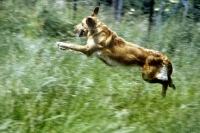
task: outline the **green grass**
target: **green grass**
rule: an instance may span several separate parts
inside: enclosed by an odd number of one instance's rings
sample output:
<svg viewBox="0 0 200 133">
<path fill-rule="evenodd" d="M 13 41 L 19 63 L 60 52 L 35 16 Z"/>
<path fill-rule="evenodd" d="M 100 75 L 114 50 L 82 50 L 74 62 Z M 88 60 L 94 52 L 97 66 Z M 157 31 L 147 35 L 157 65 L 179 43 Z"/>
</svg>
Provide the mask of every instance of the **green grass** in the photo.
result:
<svg viewBox="0 0 200 133">
<path fill-rule="evenodd" d="M 172 76 L 177 89 L 175 91 L 169 88 L 166 98 L 161 98 L 161 85 L 151 85 L 142 80 L 139 68 L 135 67 L 111 67 L 107 66 L 94 57 L 87 57 L 79 53 L 68 51 L 61 51 L 55 46 L 55 42 L 63 39 L 62 37 L 54 38 L 44 35 L 38 37 L 38 32 L 30 37 L 31 33 L 36 33 L 31 24 L 29 33 L 22 28 L 19 33 L 14 33 L 1 31 L 0 50 L 0 108 L 0 132 L 3 133 L 134 133 L 186 133 L 190 132 L 194 133 L 198 133 L 200 129 L 200 98 L 199 88 L 200 82 L 199 66 L 200 66 L 198 43 L 198 28 L 191 29 L 191 43 L 186 36 L 188 33 L 184 26 L 171 24 L 163 26 L 161 30 L 154 32 L 148 42 L 146 39 L 146 30 L 138 30 L 147 24 L 142 20 L 138 19 L 134 25 L 124 22 L 118 27 L 108 24 L 113 29 L 121 36 L 129 41 L 134 41 L 144 46 L 158 50 L 168 55 L 172 62 L 174 67 L 174 72 Z M 84 39 L 76 37 L 69 37 L 67 41 L 83 44 Z M 170 46 L 175 46 L 174 52 L 169 50 Z M 175 19 L 170 22 L 177 23 Z M 36 17 L 31 18 L 35 21 Z M 106 19 L 101 16 L 102 20 Z M 36 27 L 40 24 L 36 23 Z M 31 15 L 36 16 L 36 13 Z M 25 23 L 29 23 L 30 20 Z"/>
</svg>

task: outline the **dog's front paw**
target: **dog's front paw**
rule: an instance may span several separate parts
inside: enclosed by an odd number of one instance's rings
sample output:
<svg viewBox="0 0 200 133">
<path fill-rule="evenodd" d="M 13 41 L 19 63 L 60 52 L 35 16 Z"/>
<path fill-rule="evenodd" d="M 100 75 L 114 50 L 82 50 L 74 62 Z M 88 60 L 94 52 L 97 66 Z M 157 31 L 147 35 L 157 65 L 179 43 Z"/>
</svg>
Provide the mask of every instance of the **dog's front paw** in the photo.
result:
<svg viewBox="0 0 200 133">
<path fill-rule="evenodd" d="M 63 44 L 62 42 L 56 42 L 56 45 L 62 50 L 66 50 L 66 48 Z"/>
</svg>

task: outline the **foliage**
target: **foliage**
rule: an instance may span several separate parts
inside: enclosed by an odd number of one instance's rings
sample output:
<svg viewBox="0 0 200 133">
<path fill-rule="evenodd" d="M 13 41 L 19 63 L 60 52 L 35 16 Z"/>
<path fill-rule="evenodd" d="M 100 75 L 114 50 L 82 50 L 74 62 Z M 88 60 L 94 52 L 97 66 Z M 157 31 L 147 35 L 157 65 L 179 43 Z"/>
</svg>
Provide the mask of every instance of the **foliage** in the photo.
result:
<svg viewBox="0 0 200 133">
<path fill-rule="evenodd" d="M 200 68 L 200 62 L 199 58 L 200 48 L 199 44 L 200 24 L 196 22 L 190 17 L 183 18 L 181 10 L 158 29 L 153 30 L 149 38 L 147 32 L 148 22 L 146 16 L 140 16 L 136 18 L 130 15 L 126 15 L 122 18 L 122 22 L 117 26 L 108 14 L 109 7 L 101 7 L 99 17 L 104 22 L 120 36 L 131 42 L 134 42 L 143 46 L 160 51 L 168 55 L 174 66 L 174 72 L 172 77 L 177 88 L 175 91 L 169 89 L 166 98 L 161 98 L 161 85 L 151 85 L 142 81 L 140 70 L 134 67 L 118 67 L 112 68 L 107 66 L 100 61 L 93 57 L 88 58 L 82 54 L 70 51 L 61 51 L 55 46 L 55 42 L 62 40 L 80 44 L 86 40 L 74 36 L 73 31 L 73 26 L 77 23 L 92 10 L 93 6 L 87 4 L 87 11 L 79 4 L 77 11 L 77 19 L 73 19 L 73 8 L 68 7 L 64 8 L 58 6 L 47 1 L 33 3 L 33 5 L 26 6 L 18 1 L 2 1 L 1 5 L 0 20 L 0 72 L 0 132 L 3 133 L 88 133 L 150 133 L 159 132 L 163 133 L 174 132 L 186 133 L 191 132 L 197 133 L 200 129 L 200 98 L 199 88 L 200 80 L 199 70 Z"/>
</svg>

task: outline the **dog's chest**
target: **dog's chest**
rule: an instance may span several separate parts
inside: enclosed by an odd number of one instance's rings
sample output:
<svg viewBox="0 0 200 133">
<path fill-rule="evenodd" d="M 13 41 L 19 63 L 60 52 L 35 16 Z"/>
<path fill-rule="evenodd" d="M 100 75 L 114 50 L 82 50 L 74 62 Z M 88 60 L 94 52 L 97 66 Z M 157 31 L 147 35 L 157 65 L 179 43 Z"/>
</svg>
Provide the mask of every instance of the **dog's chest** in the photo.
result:
<svg viewBox="0 0 200 133">
<path fill-rule="evenodd" d="M 107 56 L 103 54 L 102 53 L 101 51 L 98 51 L 94 52 L 94 54 L 95 55 L 102 60 L 107 64 L 113 66 L 119 66 L 120 64 L 116 61 Z"/>
</svg>

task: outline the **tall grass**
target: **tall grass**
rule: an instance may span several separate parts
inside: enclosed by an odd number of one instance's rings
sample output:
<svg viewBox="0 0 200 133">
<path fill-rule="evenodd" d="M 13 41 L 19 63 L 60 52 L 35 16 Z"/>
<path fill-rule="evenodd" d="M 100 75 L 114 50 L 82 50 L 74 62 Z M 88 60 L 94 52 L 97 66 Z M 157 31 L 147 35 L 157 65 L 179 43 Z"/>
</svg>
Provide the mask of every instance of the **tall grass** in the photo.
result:
<svg viewBox="0 0 200 133">
<path fill-rule="evenodd" d="M 80 44 L 84 44 L 85 39 L 81 39 L 73 35 L 71 26 L 77 23 L 92 10 L 84 11 L 80 6 L 78 9 L 79 14 L 73 21 L 73 11 L 69 8 L 65 9 L 54 7 L 48 9 L 48 3 L 38 3 L 31 8 L 23 7 L 5 1 L 3 10 L 0 14 L 1 27 L 0 54 L 0 108 L 0 132 L 3 133 L 130 133 L 135 132 L 140 133 L 153 133 L 157 132 L 164 133 L 175 132 L 186 133 L 191 132 L 195 133 L 199 132 L 200 118 L 200 96 L 199 89 L 200 81 L 199 68 L 200 64 L 199 55 L 199 36 L 200 30 L 199 24 L 193 22 L 188 19 L 186 24 L 180 24 L 180 21 L 175 17 L 159 29 L 152 32 L 151 37 L 147 39 L 147 22 L 145 17 L 137 19 L 127 15 L 125 19 L 135 20 L 133 22 L 123 21 L 120 25 L 116 26 L 113 20 L 106 16 L 104 10 L 100 11 L 100 19 L 105 22 L 122 37 L 129 41 L 134 42 L 146 47 L 158 50 L 168 55 L 172 62 L 174 67 L 174 72 L 172 77 L 177 88 L 175 91 L 168 89 L 166 98 L 161 98 L 161 85 L 150 85 L 142 80 L 140 70 L 133 67 L 109 67 L 94 57 L 87 58 L 85 55 L 70 51 L 61 51 L 55 46 L 55 42 L 62 40 Z M 66 26 L 65 32 L 55 28 L 56 39 L 53 33 L 54 28 L 48 29 L 44 29 L 44 23 L 50 21 L 62 28 Z M 39 17 L 44 11 L 41 5 L 45 7 L 50 16 Z M 16 10 L 11 14 L 11 8 Z"/>
</svg>

